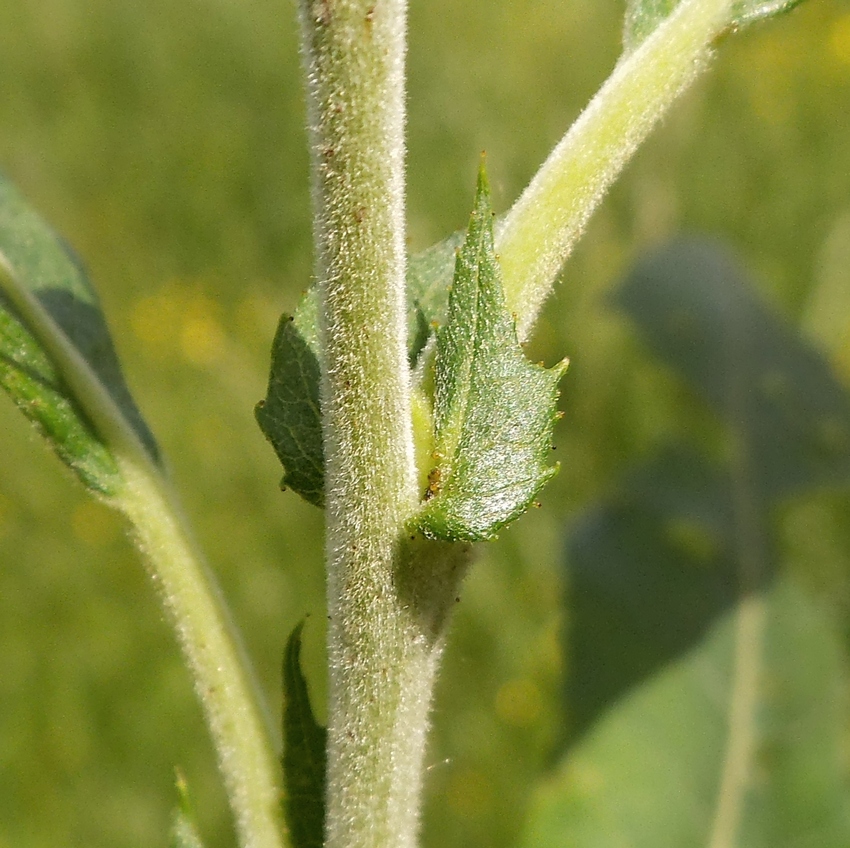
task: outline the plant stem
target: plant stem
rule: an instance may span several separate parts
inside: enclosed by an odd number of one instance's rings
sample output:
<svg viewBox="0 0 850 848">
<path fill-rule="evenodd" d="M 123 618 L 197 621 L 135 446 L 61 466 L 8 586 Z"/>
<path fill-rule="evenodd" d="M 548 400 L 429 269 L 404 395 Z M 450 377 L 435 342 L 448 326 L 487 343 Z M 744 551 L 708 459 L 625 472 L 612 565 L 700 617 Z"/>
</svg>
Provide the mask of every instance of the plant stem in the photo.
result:
<svg viewBox="0 0 850 848">
<path fill-rule="evenodd" d="M 728 715 L 729 732 L 725 748 L 716 808 L 713 818 L 708 848 L 732 848 L 736 845 L 747 790 L 750 782 L 757 739 L 756 722 L 759 699 L 759 686 L 763 663 L 762 657 L 765 625 L 765 599 L 759 594 L 749 594 L 740 599 L 735 615 L 735 648 L 734 669 Z"/>
<path fill-rule="evenodd" d="M 115 504 L 131 521 L 138 543 L 147 558 L 149 570 L 169 612 L 202 703 L 235 819 L 241 848 L 283 848 L 285 844 L 279 811 L 281 794 L 271 728 L 259 688 L 215 580 L 197 550 L 181 518 L 167 482 L 152 468 L 118 453 L 118 463 L 127 487 L 116 497 Z"/>
<path fill-rule="evenodd" d="M 622 57 L 612 74 L 548 158 L 499 226 L 496 240 L 509 310 L 516 314 L 519 339 L 526 338 L 562 266 L 608 188 L 665 111 L 707 66 L 713 42 L 727 25 L 731 0 L 683 0 L 673 13 L 634 51 Z"/>
<path fill-rule="evenodd" d="M 163 473 L 92 368 L 33 294 L 22 285 L 6 261 L 0 256 L 0 286 L 49 355 L 78 404 L 116 460 L 121 481 L 117 491 L 105 498 L 107 503 L 124 513 L 131 523 L 140 548 L 146 556 L 146 564 L 170 614 L 205 714 L 233 812 L 241 848 L 284 848 L 283 832 L 279 814 L 281 793 L 272 732 L 262 694 L 214 578 L 192 540 L 174 496 Z"/>
<path fill-rule="evenodd" d="M 750 365 L 739 367 L 738 363 L 746 363 L 746 342 L 749 329 L 737 313 L 730 307 L 724 347 L 728 360 L 725 398 L 730 436 L 730 464 L 735 530 L 735 548 L 738 570 L 739 597 L 735 618 L 734 667 L 728 710 L 728 731 L 717 801 L 708 848 L 732 848 L 738 843 L 747 794 L 756 764 L 760 686 L 763 682 L 766 605 L 764 594 L 769 580 L 771 555 L 769 508 L 754 461 L 759 434 L 753 424 L 756 419 L 750 387 L 754 378 Z"/>
<path fill-rule="evenodd" d="M 301 0 L 301 16 L 309 101 L 317 276 L 321 295 L 322 391 L 326 473 L 329 685 L 328 792 L 326 811 L 326 845 L 330 848 L 409 848 L 416 843 L 422 765 L 428 713 L 440 641 L 433 617 L 420 615 L 405 527 L 418 505 L 406 347 L 404 210 L 404 69 L 406 8 L 404 0 Z"/>
</svg>

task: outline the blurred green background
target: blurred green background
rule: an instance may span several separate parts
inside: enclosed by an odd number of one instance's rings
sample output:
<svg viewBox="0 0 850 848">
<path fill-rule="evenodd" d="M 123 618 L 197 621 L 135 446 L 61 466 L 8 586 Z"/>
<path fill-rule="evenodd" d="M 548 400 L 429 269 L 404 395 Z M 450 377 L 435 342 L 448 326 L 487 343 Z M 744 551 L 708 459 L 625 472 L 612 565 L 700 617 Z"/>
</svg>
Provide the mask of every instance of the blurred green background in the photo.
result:
<svg viewBox="0 0 850 848">
<path fill-rule="evenodd" d="M 272 703 L 278 705 L 280 657 L 291 626 L 310 612 L 305 647 L 312 687 L 322 699 L 322 515 L 292 494 L 277 491 L 281 471 L 253 421 L 252 406 L 264 394 L 268 352 L 278 312 L 291 308 L 311 279 L 309 193 L 294 7 L 269 0 L 29 0 L 0 3 L 0 166 L 82 256 L 101 295 L 132 390 L 167 455 L 191 518 L 230 599 Z M 811 0 L 796 12 L 725 43 L 711 73 L 685 97 L 638 155 L 593 220 L 542 320 L 530 354 L 551 363 L 566 353 L 573 361 L 563 386 L 564 417 L 556 436 L 562 470 L 535 511 L 484 549 L 459 604 L 435 703 L 424 834 L 426 846 L 510 845 L 520 828 L 531 782 L 548 763 L 563 729 L 559 706 L 565 667 L 561 652 L 564 529 L 571 518 L 632 462 L 673 434 L 705 431 L 701 408 L 644 350 L 605 297 L 632 262 L 650 247 L 680 230 L 718 235 L 736 250 L 770 302 L 828 355 L 845 384 L 850 380 L 850 14 L 846 1 Z M 9 401 L 0 401 L 0 847 L 165 845 L 176 764 L 187 775 L 210 848 L 232 844 L 232 831 L 199 710 L 156 598 L 117 518 L 91 500 L 39 441 Z M 409 243 L 415 251 L 466 224 L 480 150 L 487 150 L 497 209 L 504 211 L 612 67 L 618 54 L 621 5 L 593 0 L 497 0 L 476 4 L 413 1 L 410 8 Z M 783 517 L 784 552 L 833 603 L 850 610 L 850 504 L 834 493 L 796 504 Z"/>
</svg>

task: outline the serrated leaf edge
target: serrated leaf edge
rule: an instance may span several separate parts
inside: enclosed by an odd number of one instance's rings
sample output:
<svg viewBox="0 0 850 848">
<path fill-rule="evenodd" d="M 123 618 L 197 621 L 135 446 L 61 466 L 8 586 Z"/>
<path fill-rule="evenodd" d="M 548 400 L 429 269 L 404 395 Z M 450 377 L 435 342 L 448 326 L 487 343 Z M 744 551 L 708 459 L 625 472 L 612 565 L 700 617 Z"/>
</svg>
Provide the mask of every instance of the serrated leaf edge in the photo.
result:
<svg viewBox="0 0 850 848">
<path fill-rule="evenodd" d="M 424 494 L 423 508 L 414 520 L 414 528 L 428 538 L 441 540 L 475 542 L 495 539 L 498 532 L 526 512 L 546 483 L 559 472 L 560 464 L 556 463 L 537 475 L 537 482 L 527 499 L 519 503 L 511 513 L 482 533 L 474 532 L 470 528 L 438 531 L 435 524 L 429 520 L 438 504 L 446 480 L 451 476 L 463 435 L 461 427 L 449 448 L 450 457 L 441 451 L 444 446 L 435 447 L 432 457 L 435 461 L 427 477 L 427 487 Z M 457 249 L 453 283 L 464 261 L 464 255 L 469 239 L 476 238 L 471 244 L 477 269 L 481 263 L 481 254 L 489 248 L 492 253 L 501 297 L 497 307 L 511 323 L 511 333 L 518 353 L 532 369 L 537 369 L 551 379 L 551 397 L 550 442 L 552 428 L 561 415 L 554 407 L 558 396 L 557 385 L 570 363 L 567 357 L 550 368 L 531 362 L 524 357 L 517 333 L 516 318 L 508 314 L 500 279 L 498 256 L 495 252 L 492 211 L 485 162 L 482 155 L 475 201 L 467 230 L 461 244 Z M 438 350 L 441 335 L 447 332 L 450 318 L 438 329 L 436 335 Z M 438 442 L 435 421 L 434 444 Z M 463 400 L 463 410 L 467 409 L 467 401 Z M 466 418 L 465 412 L 459 417 Z"/>
</svg>

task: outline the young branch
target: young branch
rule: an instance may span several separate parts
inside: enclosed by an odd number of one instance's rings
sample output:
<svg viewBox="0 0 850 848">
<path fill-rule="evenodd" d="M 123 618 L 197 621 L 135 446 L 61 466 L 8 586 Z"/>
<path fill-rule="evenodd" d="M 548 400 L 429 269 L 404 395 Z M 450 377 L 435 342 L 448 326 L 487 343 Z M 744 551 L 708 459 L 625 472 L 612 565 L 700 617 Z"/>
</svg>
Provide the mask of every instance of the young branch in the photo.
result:
<svg viewBox="0 0 850 848">
<path fill-rule="evenodd" d="M 508 306 L 517 316 L 517 328 L 520 339 L 526 338 L 562 266 L 608 188 L 663 114 L 708 65 L 714 40 L 728 25 L 731 0 L 683 0 L 673 13 L 634 51 L 624 56 L 601 89 L 548 158 L 502 222 L 496 236 Z"/>
<path fill-rule="evenodd" d="M 137 543 L 146 556 L 148 567 L 177 633 L 207 721 L 234 816 L 240 848 L 282 848 L 285 844 L 280 816 L 281 790 L 270 723 L 261 692 L 217 585 L 185 527 L 166 481 L 150 468 L 118 454 L 119 466 L 127 487 L 116 497 L 116 505 L 131 521 Z"/>
</svg>

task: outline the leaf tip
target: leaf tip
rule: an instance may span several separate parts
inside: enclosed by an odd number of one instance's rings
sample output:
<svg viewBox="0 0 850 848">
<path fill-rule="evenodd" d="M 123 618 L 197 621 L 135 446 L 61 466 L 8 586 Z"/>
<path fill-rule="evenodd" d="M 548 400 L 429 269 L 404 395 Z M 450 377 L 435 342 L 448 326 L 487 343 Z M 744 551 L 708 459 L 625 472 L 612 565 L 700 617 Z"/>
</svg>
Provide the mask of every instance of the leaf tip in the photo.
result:
<svg viewBox="0 0 850 848">
<path fill-rule="evenodd" d="M 489 179 L 487 174 L 486 157 L 486 151 L 482 151 L 480 156 L 477 180 L 476 195 L 476 199 L 479 200 L 485 196 L 489 201 L 490 191 Z M 476 207 L 480 204 L 476 203 Z"/>
</svg>

